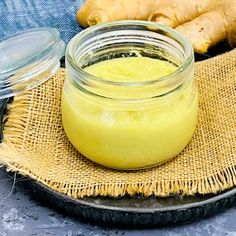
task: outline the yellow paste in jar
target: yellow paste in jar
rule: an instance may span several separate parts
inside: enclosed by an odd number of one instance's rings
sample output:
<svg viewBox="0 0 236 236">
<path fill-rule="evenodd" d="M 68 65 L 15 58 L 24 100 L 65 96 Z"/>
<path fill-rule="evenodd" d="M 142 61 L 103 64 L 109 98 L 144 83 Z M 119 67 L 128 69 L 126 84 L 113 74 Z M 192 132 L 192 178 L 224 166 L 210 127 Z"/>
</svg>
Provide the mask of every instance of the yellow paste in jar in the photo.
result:
<svg viewBox="0 0 236 236">
<path fill-rule="evenodd" d="M 62 118 L 65 131 L 71 143 L 86 157 L 98 163 L 109 167 L 121 169 L 135 169 L 152 166 L 164 162 L 180 153 L 189 142 L 195 130 L 197 119 L 198 101 L 195 86 L 192 86 L 193 80 L 183 91 L 163 96 L 152 103 L 136 104 L 131 104 L 122 106 L 111 100 L 84 94 L 66 79 L 62 96 Z M 129 82 L 148 81 L 163 77 L 175 71 L 176 67 L 170 63 L 156 59 L 144 57 L 132 57 L 128 58 L 121 58 L 104 61 L 85 68 L 88 73 L 110 81 Z"/>
</svg>

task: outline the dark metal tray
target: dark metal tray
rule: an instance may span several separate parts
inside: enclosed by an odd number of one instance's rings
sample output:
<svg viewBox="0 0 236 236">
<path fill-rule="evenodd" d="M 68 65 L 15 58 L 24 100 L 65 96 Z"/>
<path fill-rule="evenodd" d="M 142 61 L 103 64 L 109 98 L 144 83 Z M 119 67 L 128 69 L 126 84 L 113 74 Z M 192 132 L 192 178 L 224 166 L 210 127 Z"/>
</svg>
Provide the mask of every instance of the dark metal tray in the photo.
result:
<svg viewBox="0 0 236 236">
<path fill-rule="evenodd" d="M 161 198 L 151 197 L 147 198 L 137 197 L 136 198 L 127 196 L 117 199 L 101 197 L 90 197 L 82 199 L 76 199 L 57 192 L 37 182 L 31 181 L 29 183 L 36 195 L 51 205 L 77 217 L 86 219 L 101 224 L 105 223 L 110 225 L 131 226 L 141 227 L 146 226 L 180 224 L 191 222 L 211 215 L 222 211 L 233 206 L 236 202 L 236 188 L 217 195 L 200 196 L 190 197 L 173 197 Z"/>
<path fill-rule="evenodd" d="M 148 226 L 185 223 L 206 217 L 235 205 L 236 201 L 236 188 L 234 188 L 216 195 L 200 195 L 192 197 L 184 197 L 176 196 L 163 198 L 153 197 L 146 198 L 125 196 L 117 199 L 105 197 L 89 197 L 81 199 L 76 199 L 65 195 L 55 191 L 40 183 L 30 179 L 24 183 L 26 183 L 38 197 L 49 205 L 57 208 L 63 211 L 78 217 L 91 220 L 101 224 L 106 223 L 119 225 Z M 9 101 L 8 99 L 0 101 L 0 108 L 1 134 L 0 138 L 2 138 L 3 122 L 3 116 L 6 109 L 6 105 Z M 197 60 L 203 60 L 217 54 L 216 50 L 213 50 L 213 53 L 209 55 L 197 55 Z M 222 47 L 221 45 L 219 52 L 223 52 L 228 47 Z"/>
</svg>

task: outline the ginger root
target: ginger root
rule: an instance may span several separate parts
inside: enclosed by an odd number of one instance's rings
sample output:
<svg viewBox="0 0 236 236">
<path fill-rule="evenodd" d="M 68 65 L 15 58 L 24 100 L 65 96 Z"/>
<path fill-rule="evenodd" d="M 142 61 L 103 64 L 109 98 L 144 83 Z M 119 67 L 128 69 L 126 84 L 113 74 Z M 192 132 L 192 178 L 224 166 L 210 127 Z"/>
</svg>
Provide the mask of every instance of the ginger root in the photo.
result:
<svg viewBox="0 0 236 236">
<path fill-rule="evenodd" d="M 118 20 L 147 20 L 160 23 L 176 29 L 186 35 L 192 43 L 195 52 L 202 53 L 206 53 L 209 48 L 226 39 L 228 39 L 231 46 L 236 46 L 236 0 L 217 0 L 213 1 L 209 0 L 87 0 L 77 13 L 77 19 L 82 26 L 86 27 L 100 23 Z"/>
</svg>

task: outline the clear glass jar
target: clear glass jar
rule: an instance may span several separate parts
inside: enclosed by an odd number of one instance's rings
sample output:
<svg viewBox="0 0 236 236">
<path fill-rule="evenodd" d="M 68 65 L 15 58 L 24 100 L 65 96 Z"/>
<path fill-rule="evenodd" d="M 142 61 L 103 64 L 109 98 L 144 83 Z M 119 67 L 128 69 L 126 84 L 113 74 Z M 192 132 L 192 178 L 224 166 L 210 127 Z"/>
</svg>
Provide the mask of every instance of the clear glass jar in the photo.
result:
<svg viewBox="0 0 236 236">
<path fill-rule="evenodd" d="M 62 97 L 62 118 L 65 131 L 70 141 L 77 150 L 92 161 L 108 167 L 119 169 L 136 169 L 150 167 L 165 162 L 180 153 L 189 142 L 194 132 L 197 123 L 198 97 L 193 75 L 194 57 L 192 46 L 182 35 L 171 29 L 155 23 L 140 21 L 120 21 L 98 25 L 85 30 L 74 37 L 68 45 L 66 53 L 66 60 L 67 78 L 65 82 Z M 162 78 L 137 82 L 118 82 L 93 76 L 83 69 L 98 62 L 122 57 L 144 56 L 167 61 L 177 66 L 176 71 Z"/>
</svg>

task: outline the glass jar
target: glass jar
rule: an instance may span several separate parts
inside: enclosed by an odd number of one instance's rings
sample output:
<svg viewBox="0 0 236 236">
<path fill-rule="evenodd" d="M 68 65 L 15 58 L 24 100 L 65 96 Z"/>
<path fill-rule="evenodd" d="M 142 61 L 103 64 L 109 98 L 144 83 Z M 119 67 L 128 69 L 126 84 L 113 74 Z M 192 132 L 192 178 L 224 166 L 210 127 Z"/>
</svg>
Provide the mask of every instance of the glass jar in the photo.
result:
<svg viewBox="0 0 236 236">
<path fill-rule="evenodd" d="M 197 90 L 193 76 L 194 56 L 192 47 L 188 40 L 173 29 L 154 23 L 142 21 L 120 21 L 98 25 L 90 28 L 75 36 L 68 45 L 66 53 L 66 62 L 67 76 L 64 86 L 62 97 L 62 117 L 64 129 L 69 140 L 80 153 L 95 162 L 108 167 L 119 169 L 136 169 L 150 167 L 165 162 L 179 154 L 189 142 L 194 132 L 197 121 L 198 101 Z M 84 68 L 102 61 L 125 57 L 138 57 L 143 56 L 166 61 L 176 66 L 176 71 L 160 79 L 130 82 L 119 82 L 100 78 L 87 73 Z"/>
</svg>

